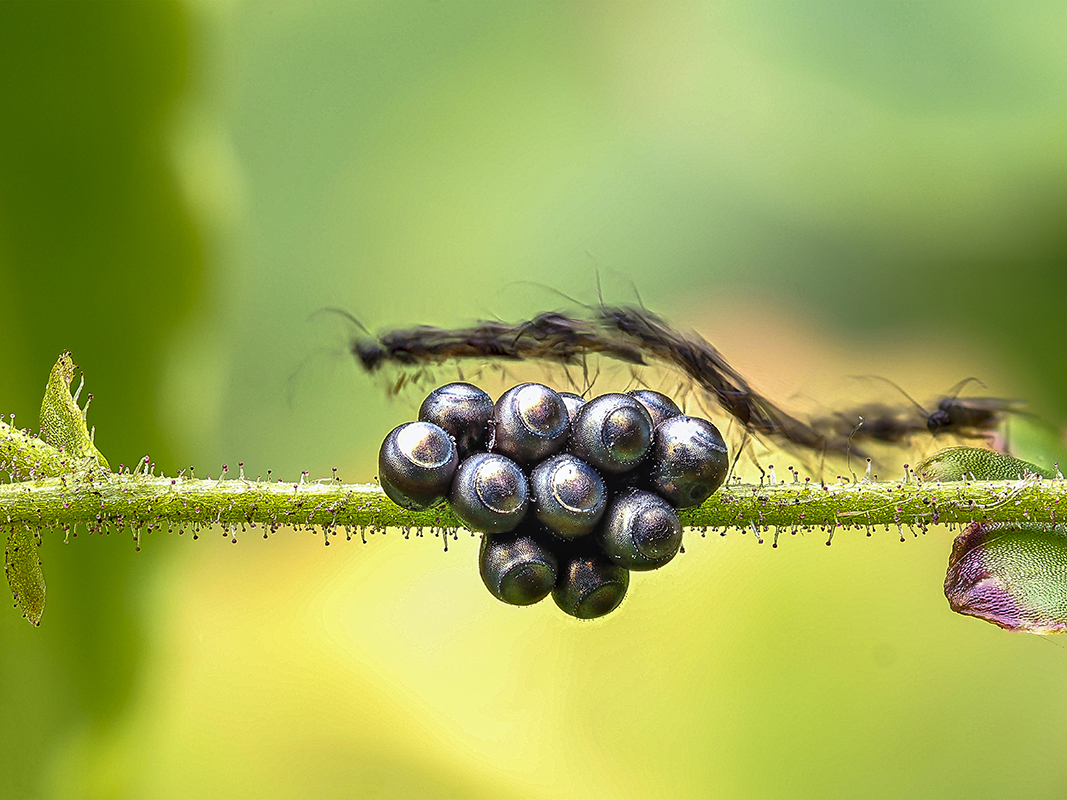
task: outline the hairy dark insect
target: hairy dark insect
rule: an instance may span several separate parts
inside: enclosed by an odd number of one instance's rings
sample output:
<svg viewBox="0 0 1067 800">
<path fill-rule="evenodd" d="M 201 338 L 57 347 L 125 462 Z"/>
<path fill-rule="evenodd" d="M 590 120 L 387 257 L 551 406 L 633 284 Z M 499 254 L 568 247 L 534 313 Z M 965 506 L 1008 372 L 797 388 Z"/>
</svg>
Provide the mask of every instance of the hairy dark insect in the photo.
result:
<svg viewBox="0 0 1067 800">
<path fill-rule="evenodd" d="M 936 408 L 932 412 L 923 407 L 895 383 L 885 378 L 872 376 L 893 386 L 912 405 L 901 407 L 879 404 L 838 413 L 812 424 L 821 430 L 831 430 L 839 433 L 853 429 L 852 440 L 871 440 L 892 443 L 902 442 L 917 434 L 926 433 L 951 435 L 963 438 L 987 438 L 1002 425 L 1008 415 L 1023 414 L 1025 405 L 1021 400 L 986 397 L 961 398 L 958 393 L 970 382 L 979 382 L 974 378 L 967 378 L 952 388 L 948 395 L 936 401 Z M 861 417 L 863 421 L 859 427 L 854 427 Z"/>
<path fill-rule="evenodd" d="M 376 338 L 368 336 L 355 338 L 351 346 L 351 352 L 366 370 L 374 372 L 388 362 L 403 366 L 420 366 L 467 358 L 517 360 L 545 360 L 566 365 L 577 365 L 586 354 L 600 353 L 617 360 L 638 365 L 645 364 L 640 348 L 633 344 L 604 335 L 595 322 L 574 318 L 555 312 L 546 312 L 516 326 L 494 321 L 483 321 L 467 328 L 449 329 L 427 326 L 389 331 Z M 344 316 L 366 332 L 362 324 L 348 313 L 338 309 L 328 309 Z"/>
<path fill-rule="evenodd" d="M 830 431 L 837 435 L 846 435 L 854 442 L 866 440 L 894 444 L 905 442 L 914 434 L 925 430 L 925 417 L 918 418 L 912 409 L 896 407 L 884 404 L 872 404 L 813 420 L 811 425 L 819 430 Z"/>
<path fill-rule="evenodd" d="M 468 328 L 447 329 L 425 326 L 389 331 L 374 339 L 369 333 L 352 341 L 351 352 L 367 371 L 376 371 L 388 362 L 404 367 L 418 367 L 462 359 L 544 360 L 567 366 L 582 364 L 587 356 L 596 354 L 640 367 L 656 361 L 677 371 L 710 396 L 749 433 L 767 437 L 819 453 L 864 454 L 857 444 L 867 440 L 898 445 L 921 433 L 948 434 L 966 438 L 986 438 L 1011 414 L 1022 413 L 1022 401 L 987 397 L 963 398 L 957 395 L 974 377 L 960 382 L 929 412 L 893 382 L 880 377 L 900 392 L 910 405 L 876 404 L 844 411 L 805 424 L 754 390 L 745 378 L 730 365 L 714 346 L 697 334 L 678 332 L 656 314 L 641 307 L 600 305 L 588 307 L 590 320 L 550 311 L 515 325 L 486 320 Z M 344 311 L 338 311 L 365 331 L 362 325 Z"/>
<path fill-rule="evenodd" d="M 418 367 L 462 359 L 544 360 L 567 366 L 582 364 L 587 356 L 594 354 L 641 367 L 654 360 L 676 370 L 711 396 L 750 433 L 776 438 L 818 452 L 847 452 L 847 437 L 830 428 L 826 433 L 798 420 L 756 392 L 710 343 L 696 334 L 680 334 L 654 313 L 641 308 L 603 305 L 591 308 L 591 320 L 550 311 L 515 325 L 486 320 L 466 328 L 448 329 L 426 326 L 388 331 L 375 339 L 360 323 L 344 311 L 333 309 L 357 325 L 367 335 L 355 337 L 349 349 L 366 371 L 374 372 L 389 362 L 404 367 Z"/>
<path fill-rule="evenodd" d="M 1020 400 L 981 397 L 965 399 L 950 397 L 939 400 L 937 410 L 927 417 L 927 428 L 933 433 L 949 432 L 968 437 L 980 436 L 999 427 L 1008 414 L 1022 414 L 1025 404 Z"/>
</svg>

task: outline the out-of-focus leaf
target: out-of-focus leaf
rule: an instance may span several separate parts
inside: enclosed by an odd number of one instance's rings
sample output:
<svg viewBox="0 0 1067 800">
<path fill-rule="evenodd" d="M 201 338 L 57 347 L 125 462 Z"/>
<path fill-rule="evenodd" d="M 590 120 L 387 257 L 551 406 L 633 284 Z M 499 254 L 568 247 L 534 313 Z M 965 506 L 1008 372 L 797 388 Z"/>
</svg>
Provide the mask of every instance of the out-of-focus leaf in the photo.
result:
<svg viewBox="0 0 1067 800">
<path fill-rule="evenodd" d="M 78 458 L 95 458 L 102 468 L 110 469 L 108 462 L 95 446 L 86 424 L 87 413 L 86 408 L 79 408 L 69 389 L 74 376 L 75 367 L 70 351 L 62 353 L 52 370 L 46 388 L 40 414 L 41 435 L 44 440 Z"/>
<path fill-rule="evenodd" d="M 938 452 L 915 467 L 915 473 L 921 481 L 946 482 L 970 480 L 1017 480 L 1029 474 L 1051 479 L 1059 477 L 1055 472 L 994 450 L 961 446 L 949 448 Z"/>
<path fill-rule="evenodd" d="M 945 583 L 945 593 L 952 609 L 958 613 L 977 617 L 1006 629 L 1037 634 L 1061 633 L 1067 631 L 1067 526 L 1035 523 L 973 523 L 954 542 Z"/>
<path fill-rule="evenodd" d="M 28 529 L 19 527 L 12 530 L 7 539 L 5 569 L 8 581 L 16 603 L 20 606 L 26 619 L 35 626 L 39 625 L 44 609 L 46 593 L 46 586 L 33 533 Z"/>
</svg>

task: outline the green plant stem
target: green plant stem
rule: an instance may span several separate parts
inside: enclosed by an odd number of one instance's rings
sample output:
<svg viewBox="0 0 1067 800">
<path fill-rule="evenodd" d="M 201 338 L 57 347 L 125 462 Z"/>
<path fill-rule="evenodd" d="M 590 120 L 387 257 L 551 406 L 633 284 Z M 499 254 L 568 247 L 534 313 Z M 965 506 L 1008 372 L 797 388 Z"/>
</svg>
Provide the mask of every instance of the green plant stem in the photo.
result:
<svg viewBox="0 0 1067 800">
<path fill-rule="evenodd" d="M 451 529 L 462 527 L 446 505 L 418 513 L 399 508 L 375 485 L 344 485 L 336 480 L 284 482 L 237 479 L 222 480 L 155 476 L 142 472 L 117 474 L 101 469 L 83 459 L 69 459 L 50 445 L 0 422 L 0 467 L 18 476 L 56 475 L 0 485 L 0 525 L 94 532 L 129 527 L 138 531 L 198 529 L 216 525 L 272 529 L 309 527 L 381 529 L 388 527 Z M 1060 501 L 1067 496 L 1067 482 L 1030 476 L 1016 481 L 926 483 L 917 481 L 816 483 L 808 481 L 724 487 L 700 507 L 680 512 L 686 527 L 755 529 L 759 531 L 817 527 L 829 530 L 876 525 L 921 527 L 939 523 L 1000 522 L 1056 522 Z"/>
<path fill-rule="evenodd" d="M 0 485 L 0 525 L 5 522 L 45 528 L 102 530 L 127 526 L 150 531 L 229 525 L 278 527 L 335 526 L 374 528 L 397 527 L 457 528 L 461 526 L 446 505 L 423 513 L 401 510 L 374 485 L 344 485 L 337 482 L 283 483 L 237 480 L 208 480 L 137 475 L 68 476 Z M 1027 480 L 949 484 L 885 483 L 830 485 L 781 484 L 770 486 L 737 485 L 722 489 L 702 506 L 682 512 L 683 524 L 689 527 L 783 528 L 888 525 L 916 526 L 977 521 L 1013 521 L 1054 522 L 1061 498 L 1067 496 L 1067 488 L 1062 481 Z"/>
</svg>

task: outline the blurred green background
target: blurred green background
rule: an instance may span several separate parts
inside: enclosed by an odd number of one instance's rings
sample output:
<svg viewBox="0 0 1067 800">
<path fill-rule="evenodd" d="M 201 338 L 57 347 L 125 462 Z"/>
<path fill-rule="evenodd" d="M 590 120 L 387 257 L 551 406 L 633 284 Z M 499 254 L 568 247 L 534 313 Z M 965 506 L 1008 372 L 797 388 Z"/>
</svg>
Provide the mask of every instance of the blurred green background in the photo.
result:
<svg viewBox="0 0 1067 800">
<path fill-rule="evenodd" d="M 344 355 L 350 327 L 315 310 L 342 305 L 372 328 L 521 318 L 566 304 L 552 289 L 595 303 L 598 274 L 608 302 L 632 302 L 634 286 L 650 308 L 702 333 L 771 396 L 817 413 L 859 390 L 847 375 L 889 376 L 925 402 L 974 374 L 996 395 L 1026 397 L 1044 422 L 1016 439 L 1023 458 L 1058 459 L 1067 404 L 1063 326 L 1067 233 L 1067 6 L 1049 4 L 419 3 L 0 4 L 0 409 L 33 426 L 49 367 L 67 347 L 86 372 L 98 445 L 114 466 L 150 455 L 168 472 L 195 465 L 200 476 L 243 460 L 247 473 L 372 479 L 381 435 L 415 413 L 417 392 L 391 400 Z M 324 548 L 317 535 L 150 537 L 139 555 L 127 536 L 45 539 L 48 608 L 38 631 L 9 609 L 0 618 L 0 798 L 428 797 L 1062 797 L 1067 783 L 1067 653 L 1059 643 L 1007 632 L 950 613 L 941 589 L 952 533 L 937 529 L 901 544 L 895 532 L 786 538 L 776 551 L 742 535 L 689 537 L 685 555 L 664 571 L 638 576 L 621 611 L 598 623 L 576 624 L 550 605 L 509 609 L 488 596 L 475 571 L 476 542 L 388 537 Z"/>
</svg>

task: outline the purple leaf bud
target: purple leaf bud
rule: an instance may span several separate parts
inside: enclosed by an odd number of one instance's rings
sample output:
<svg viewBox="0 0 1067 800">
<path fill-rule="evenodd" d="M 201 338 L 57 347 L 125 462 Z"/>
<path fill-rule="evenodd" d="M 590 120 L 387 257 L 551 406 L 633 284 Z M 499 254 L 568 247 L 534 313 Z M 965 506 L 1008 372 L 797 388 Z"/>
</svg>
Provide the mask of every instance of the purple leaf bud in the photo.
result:
<svg viewBox="0 0 1067 800">
<path fill-rule="evenodd" d="M 1035 523 L 972 523 L 954 542 L 945 583 L 945 593 L 952 609 L 958 613 L 983 619 L 1005 629 L 1040 634 L 1067 632 L 1067 526 Z"/>
</svg>

